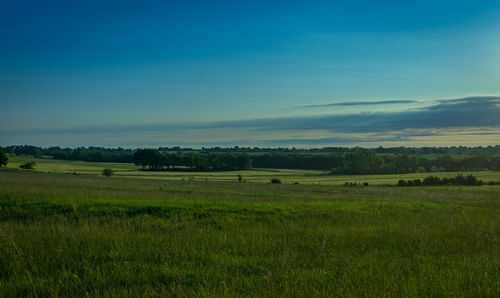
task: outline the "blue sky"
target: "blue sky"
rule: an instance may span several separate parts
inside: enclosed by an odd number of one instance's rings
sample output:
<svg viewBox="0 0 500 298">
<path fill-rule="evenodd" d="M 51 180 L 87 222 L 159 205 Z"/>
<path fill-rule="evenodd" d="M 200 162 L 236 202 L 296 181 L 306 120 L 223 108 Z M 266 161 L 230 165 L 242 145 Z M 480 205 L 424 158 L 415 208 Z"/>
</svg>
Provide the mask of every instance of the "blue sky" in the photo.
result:
<svg viewBox="0 0 500 298">
<path fill-rule="evenodd" d="M 135 147 L 188 145 L 193 147 L 220 145 L 321 147 L 331 145 L 360 146 L 487 145 L 500 144 L 499 102 L 500 86 L 500 2 L 495 1 L 256 1 L 81 1 L 2 1 L 0 12 L 0 145 L 23 144 L 72 146 L 91 145 Z M 415 117 L 426 121 L 419 125 Z"/>
</svg>

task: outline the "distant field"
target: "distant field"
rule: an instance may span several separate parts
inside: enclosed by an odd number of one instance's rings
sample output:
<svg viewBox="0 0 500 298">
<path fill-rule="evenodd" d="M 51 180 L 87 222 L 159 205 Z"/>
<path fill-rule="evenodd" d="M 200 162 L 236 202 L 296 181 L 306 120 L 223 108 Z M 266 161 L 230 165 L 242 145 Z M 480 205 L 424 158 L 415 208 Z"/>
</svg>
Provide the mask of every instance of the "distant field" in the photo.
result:
<svg viewBox="0 0 500 298">
<path fill-rule="evenodd" d="M 49 159 L 36 159 L 31 157 L 17 156 L 9 156 L 8 168 L 18 168 L 20 164 L 30 161 L 35 161 L 37 165 L 34 170 L 38 171 L 56 173 L 72 173 L 92 175 L 101 175 L 102 168 L 112 168 L 116 176 L 125 177 L 177 180 L 214 181 L 237 181 L 237 176 L 242 175 L 244 180 L 248 182 L 267 183 L 273 178 L 281 179 L 283 183 L 287 183 L 292 184 L 296 182 L 303 184 L 314 184 L 337 185 L 343 184 L 346 182 L 367 183 L 375 185 L 388 184 L 396 184 L 399 179 L 422 179 L 431 174 L 440 177 L 454 177 L 458 173 L 425 173 L 403 174 L 379 175 L 334 176 L 333 176 L 324 171 L 298 170 L 274 169 L 263 169 L 240 171 L 214 172 L 162 172 L 140 171 L 138 167 L 133 164 L 123 163 L 109 163 L 74 161 L 69 161 Z M 500 181 L 500 172 L 488 171 L 481 172 L 465 172 L 464 174 L 471 173 L 483 181 Z"/>
<path fill-rule="evenodd" d="M 379 186 L 357 187 L 314 185 L 279 185 L 256 183 L 185 181 L 58 174 L 0 169 L 0 297 L 88 296 L 92 297 L 211 296 L 217 297 L 260 296 L 310 297 L 321 296 L 500 297 L 500 186 L 462 187 L 418 187 L 408 188 Z M 100 164 L 72 163 L 53 161 L 39 161 L 39 168 L 52 171 L 57 164 L 61 172 L 86 169 L 97 175 Z M 116 169 L 130 165 L 115 165 Z"/>
</svg>

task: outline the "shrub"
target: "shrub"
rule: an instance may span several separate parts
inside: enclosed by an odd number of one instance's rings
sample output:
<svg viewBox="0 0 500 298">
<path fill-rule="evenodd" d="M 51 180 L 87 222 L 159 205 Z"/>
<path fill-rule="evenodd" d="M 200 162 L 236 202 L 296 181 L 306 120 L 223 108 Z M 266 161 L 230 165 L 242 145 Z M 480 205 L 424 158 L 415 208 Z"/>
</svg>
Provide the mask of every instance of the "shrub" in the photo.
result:
<svg viewBox="0 0 500 298">
<path fill-rule="evenodd" d="M 483 184 L 483 182 L 482 181 L 477 179 L 476 177 L 471 174 L 467 176 L 465 180 L 465 185 L 472 186 L 479 186 Z"/>
<path fill-rule="evenodd" d="M 462 174 L 458 174 L 455 178 L 451 178 L 450 181 L 453 184 L 461 185 L 465 185 L 466 181 L 466 180 L 463 176 Z"/>
<path fill-rule="evenodd" d="M 444 178 L 440 179 L 439 177 L 431 176 L 426 177 L 422 182 L 420 179 L 410 180 L 406 181 L 402 179 L 398 181 L 398 186 L 422 186 L 420 185 L 431 186 L 446 185 L 451 184 L 455 185 L 478 186 L 483 185 L 483 181 L 478 179 L 471 174 L 465 177 L 460 174 L 453 178 Z"/>
<path fill-rule="evenodd" d="M 36 165 L 36 162 L 32 161 L 28 162 L 26 162 L 26 163 L 19 166 L 22 169 L 33 170 L 35 165 Z"/>
<path fill-rule="evenodd" d="M 432 176 L 428 176 L 423 180 L 422 184 L 428 186 L 432 186 L 441 185 L 442 183 L 441 179 L 438 177 Z"/>
<path fill-rule="evenodd" d="M 241 174 L 239 174 L 237 179 L 239 180 L 237 181 L 241 183 L 243 180 L 243 178 Z"/>
<path fill-rule="evenodd" d="M 102 175 L 103 175 L 107 177 L 109 177 L 114 174 L 113 170 L 109 168 L 105 168 L 104 170 L 103 168 Z"/>
<path fill-rule="evenodd" d="M 281 180 L 276 178 L 272 178 L 271 181 L 272 184 L 281 184 Z"/>
</svg>

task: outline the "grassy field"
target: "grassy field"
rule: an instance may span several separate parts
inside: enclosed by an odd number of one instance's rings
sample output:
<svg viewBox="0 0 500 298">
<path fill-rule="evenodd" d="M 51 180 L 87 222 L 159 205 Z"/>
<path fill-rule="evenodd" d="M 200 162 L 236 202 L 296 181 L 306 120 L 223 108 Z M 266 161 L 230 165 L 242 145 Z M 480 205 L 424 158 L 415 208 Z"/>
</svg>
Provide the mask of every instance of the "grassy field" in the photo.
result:
<svg viewBox="0 0 500 298">
<path fill-rule="evenodd" d="M 396 184 L 399 179 L 423 179 L 431 173 L 398 174 L 390 175 L 363 175 L 349 176 L 341 175 L 337 176 L 331 175 L 324 171 L 300 170 L 270 169 L 261 169 L 241 171 L 211 172 L 162 172 L 140 171 L 138 167 L 132 164 L 124 163 L 111 163 L 57 160 L 51 159 L 36 159 L 32 157 L 18 156 L 10 156 L 9 159 L 8 167 L 17 169 L 20 165 L 29 161 L 34 161 L 37 163 L 35 170 L 49 173 L 75 173 L 83 175 L 101 175 L 103 168 L 112 168 L 116 176 L 134 178 L 160 179 L 177 180 L 185 180 L 209 182 L 215 181 L 222 182 L 237 181 L 238 175 L 242 175 L 244 180 L 248 182 L 267 183 L 273 178 L 278 178 L 284 183 L 291 184 L 295 183 L 306 184 L 340 185 L 346 182 L 367 183 L 371 185 Z M 481 172 L 472 172 L 475 176 L 484 181 L 500 181 L 500 172 L 488 171 Z M 432 175 L 443 177 L 455 177 L 458 173 L 432 173 Z M 471 172 L 467 172 L 463 174 L 468 174 Z"/>
<path fill-rule="evenodd" d="M 418 187 L 408 188 L 377 186 L 359 187 L 223 182 L 183 181 L 43 173 L 0 168 L 0 297 L 36 296 L 105 296 L 109 297 L 132 296 L 285 296 L 289 297 L 332 296 L 403 296 L 500 297 L 500 186 L 462 187 Z M 52 171 L 57 161 L 38 161 L 39 169 Z M 103 167 L 85 163 L 70 163 L 74 169 Z M 60 163 L 65 166 L 57 171 L 71 171 L 67 163 Z"/>
</svg>

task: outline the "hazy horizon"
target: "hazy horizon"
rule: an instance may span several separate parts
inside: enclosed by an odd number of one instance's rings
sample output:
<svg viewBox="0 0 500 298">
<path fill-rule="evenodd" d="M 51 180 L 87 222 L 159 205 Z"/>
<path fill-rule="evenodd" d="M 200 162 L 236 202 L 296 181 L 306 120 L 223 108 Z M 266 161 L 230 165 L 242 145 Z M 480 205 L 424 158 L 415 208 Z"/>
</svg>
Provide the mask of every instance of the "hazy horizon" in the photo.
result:
<svg viewBox="0 0 500 298">
<path fill-rule="evenodd" d="M 237 3 L 230 1 L 176 3 L 161 1 L 87 1 L 79 3 L 24 1 L 5 3 L 0 14 L 0 111 L 0 147 L 9 145 L 139 147 L 180 146 L 199 148 L 203 146 L 286 147 L 306 148 L 336 146 L 390 147 L 399 146 L 483 146 L 500 144 L 500 17 L 500 3 L 496 1 L 420 1 L 411 5 L 398 2 L 347 1 L 303 3 L 295 1 Z"/>
</svg>

